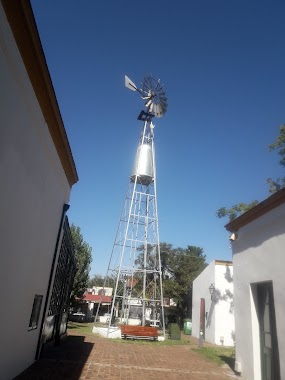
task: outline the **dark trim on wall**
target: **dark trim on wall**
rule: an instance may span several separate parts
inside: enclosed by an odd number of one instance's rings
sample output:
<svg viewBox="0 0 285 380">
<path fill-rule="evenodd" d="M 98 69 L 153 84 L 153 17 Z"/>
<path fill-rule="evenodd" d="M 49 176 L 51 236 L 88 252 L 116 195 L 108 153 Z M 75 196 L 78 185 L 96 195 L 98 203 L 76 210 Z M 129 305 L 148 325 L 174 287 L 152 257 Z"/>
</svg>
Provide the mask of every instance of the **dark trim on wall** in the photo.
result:
<svg viewBox="0 0 285 380">
<path fill-rule="evenodd" d="M 56 267 L 56 262 L 59 250 L 60 240 L 61 235 L 63 228 L 65 217 L 68 210 L 70 206 L 68 204 L 64 204 L 61 219 L 57 237 L 51 268 L 48 285 L 47 290 L 42 318 L 40 328 L 40 332 L 38 340 L 35 358 L 37 361 L 40 357 L 42 346 L 42 337 L 44 325 L 46 317 L 46 313 L 49 305 L 48 304 L 49 300 L 52 290 L 52 282 L 54 275 L 54 274 Z"/>
</svg>

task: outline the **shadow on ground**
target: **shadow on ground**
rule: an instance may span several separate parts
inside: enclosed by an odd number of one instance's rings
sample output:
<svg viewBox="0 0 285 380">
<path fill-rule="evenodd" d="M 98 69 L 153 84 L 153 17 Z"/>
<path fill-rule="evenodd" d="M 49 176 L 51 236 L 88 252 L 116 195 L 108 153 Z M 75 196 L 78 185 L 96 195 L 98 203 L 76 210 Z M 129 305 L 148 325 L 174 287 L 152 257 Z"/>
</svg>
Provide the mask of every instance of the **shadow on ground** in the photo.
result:
<svg viewBox="0 0 285 380">
<path fill-rule="evenodd" d="M 233 357 L 223 356 L 225 355 L 219 355 L 219 356 L 223 362 L 224 361 L 234 372 L 235 370 L 235 358 Z"/>
<path fill-rule="evenodd" d="M 84 365 L 87 361 L 94 344 L 89 342 L 84 342 L 85 336 L 68 336 L 57 346 L 51 346 L 44 350 L 41 359 L 36 362 L 13 380 L 61 380 L 65 379 L 72 380 L 79 380 Z"/>
</svg>

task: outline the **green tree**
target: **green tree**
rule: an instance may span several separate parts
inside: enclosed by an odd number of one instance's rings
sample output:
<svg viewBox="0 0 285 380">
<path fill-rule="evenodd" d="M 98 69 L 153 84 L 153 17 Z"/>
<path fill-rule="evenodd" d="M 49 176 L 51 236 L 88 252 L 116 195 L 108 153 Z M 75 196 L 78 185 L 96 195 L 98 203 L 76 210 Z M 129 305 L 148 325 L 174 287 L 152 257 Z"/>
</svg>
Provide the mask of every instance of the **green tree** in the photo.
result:
<svg viewBox="0 0 285 380">
<path fill-rule="evenodd" d="M 103 276 L 95 274 L 93 277 L 88 280 L 88 287 L 90 288 L 94 286 L 97 287 L 95 286 L 99 287 L 103 287 L 104 286 L 104 282 L 105 280 Z"/>
<path fill-rule="evenodd" d="M 176 304 L 176 309 L 180 324 L 182 324 L 184 318 L 188 317 L 192 317 L 192 294 L 193 282 L 198 275 L 204 270 L 207 265 L 206 262 L 206 255 L 203 254 L 203 248 L 188 245 L 187 248 L 172 248 L 164 253 L 164 259 L 166 262 L 166 269 L 163 283 L 164 297 L 173 299 Z"/>
<path fill-rule="evenodd" d="M 75 257 L 76 267 L 76 272 L 73 285 L 72 296 L 72 302 L 74 303 L 75 299 L 78 298 L 80 299 L 83 298 L 84 293 L 87 289 L 89 277 L 90 265 L 92 261 L 91 251 L 92 251 L 91 247 L 84 241 L 80 228 L 72 224 L 70 228 L 73 245 Z"/>
<path fill-rule="evenodd" d="M 171 298 L 177 304 L 175 311 L 180 323 L 182 323 L 183 319 L 192 315 L 192 288 L 193 280 L 200 274 L 207 264 L 205 263 L 206 257 L 203 253 L 203 249 L 195 246 L 187 246 L 187 248 L 173 248 L 172 244 L 162 242 L 160 245 L 161 265 L 163 284 L 163 294 L 164 298 Z M 142 252 L 136 261 L 136 265 L 143 267 L 143 246 L 138 249 Z M 154 268 L 153 257 L 149 256 L 146 269 Z M 149 280 L 151 280 L 153 275 L 152 273 L 148 273 Z M 150 251 L 152 247 L 150 245 L 147 250 Z M 143 286 L 140 281 L 137 286 Z"/>
<path fill-rule="evenodd" d="M 99 274 L 94 274 L 92 278 L 89 278 L 88 283 L 88 287 L 90 288 L 94 286 L 97 287 L 114 287 L 116 283 L 116 278 L 114 277 L 98 275 Z"/>
<path fill-rule="evenodd" d="M 240 203 L 234 205 L 230 208 L 228 208 L 228 209 L 224 207 L 220 208 L 217 212 L 217 216 L 218 218 L 222 218 L 226 216 L 228 216 L 230 221 L 234 220 L 236 218 L 242 214 L 258 204 L 259 202 L 256 200 L 255 200 L 248 204 L 242 203 Z"/>
<path fill-rule="evenodd" d="M 231 221 L 258 204 L 259 202 L 255 200 L 249 203 L 239 203 L 234 205 L 230 208 L 222 207 L 218 210 L 216 214 L 218 218 L 222 218 L 228 216 L 230 221 Z M 281 166 L 285 167 L 285 124 L 280 126 L 280 130 L 279 135 L 273 143 L 269 145 L 269 151 L 278 150 L 278 154 L 282 157 L 279 163 Z M 278 178 L 274 180 L 271 178 L 267 178 L 266 182 L 269 186 L 269 192 L 273 193 L 279 190 L 285 186 L 285 177 L 283 178 Z"/>
<path fill-rule="evenodd" d="M 280 159 L 279 164 L 284 167 L 285 167 L 285 124 L 284 124 L 280 126 L 280 131 L 279 135 L 275 141 L 275 142 L 269 145 L 269 151 L 278 150 L 278 153 L 281 157 L 281 161 Z M 285 177 L 282 178 L 278 178 L 275 180 L 271 179 L 273 178 L 268 178 L 267 181 L 270 187 L 269 190 L 270 193 L 273 193 L 279 190 L 285 186 Z"/>
</svg>

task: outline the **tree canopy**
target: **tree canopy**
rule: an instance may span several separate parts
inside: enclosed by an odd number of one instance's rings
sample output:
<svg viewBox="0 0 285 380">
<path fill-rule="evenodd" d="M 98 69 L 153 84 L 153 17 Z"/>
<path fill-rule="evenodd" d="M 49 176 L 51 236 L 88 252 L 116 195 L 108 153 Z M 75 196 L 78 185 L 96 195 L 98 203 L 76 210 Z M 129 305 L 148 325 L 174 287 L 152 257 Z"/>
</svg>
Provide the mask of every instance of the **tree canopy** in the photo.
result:
<svg viewBox="0 0 285 380">
<path fill-rule="evenodd" d="M 103 287 L 105 282 L 105 278 L 103 276 L 95 274 L 96 275 L 92 275 L 94 276 L 88 280 L 88 287 L 91 288 L 94 286 L 97 287 Z"/>
<path fill-rule="evenodd" d="M 198 275 L 204 270 L 207 265 L 206 262 L 206 255 L 203 254 L 203 248 L 188 245 L 187 248 L 173 248 L 171 244 L 161 243 L 161 257 L 163 277 L 163 292 L 165 298 L 173 299 L 177 306 L 176 310 L 181 323 L 185 317 L 192 317 L 192 292 L 193 282 Z"/>
<path fill-rule="evenodd" d="M 75 257 L 76 267 L 76 272 L 74 280 L 73 287 L 72 295 L 73 301 L 77 298 L 82 298 L 86 290 L 88 285 L 90 266 L 92 259 L 91 253 L 92 251 L 91 247 L 85 242 L 82 234 L 80 228 L 72 224 L 70 228 L 73 245 Z"/>
<path fill-rule="evenodd" d="M 217 213 L 217 217 L 220 218 L 227 216 L 228 216 L 230 221 L 234 220 L 235 219 L 242 214 L 258 204 L 259 202 L 256 200 L 255 200 L 248 204 L 243 203 L 239 203 L 235 205 L 234 205 L 230 208 L 223 207 L 218 210 Z"/>
<path fill-rule="evenodd" d="M 231 221 L 258 204 L 259 202 L 255 200 L 249 203 L 240 203 L 236 204 L 229 208 L 223 207 L 217 210 L 216 214 L 218 218 L 222 218 L 228 216 L 230 221 Z M 280 130 L 279 135 L 273 143 L 269 145 L 269 151 L 278 150 L 278 154 L 282 157 L 279 163 L 281 166 L 285 167 L 285 124 L 280 126 Z M 285 177 L 281 178 L 278 178 L 274 180 L 271 178 L 267 178 L 266 182 L 269 186 L 269 192 L 273 193 L 279 190 L 285 186 Z"/>
<path fill-rule="evenodd" d="M 280 159 L 279 164 L 284 167 L 285 167 L 285 124 L 284 124 L 280 126 L 280 131 L 279 135 L 275 141 L 275 142 L 269 145 L 269 151 L 278 150 L 278 153 L 281 157 L 281 161 Z M 268 178 L 267 181 L 270 187 L 269 190 L 270 193 L 273 193 L 279 190 L 285 186 L 285 177 L 281 178 L 278 178 L 274 180 L 272 178 Z"/>
<path fill-rule="evenodd" d="M 163 297 L 172 299 L 178 305 L 172 310 L 176 317 L 176 321 L 182 323 L 184 318 L 192 316 L 192 290 L 193 282 L 198 275 L 203 271 L 206 266 L 206 255 L 204 255 L 202 248 L 189 245 L 185 248 L 174 248 L 172 244 L 162 242 L 160 245 L 161 267 L 162 275 Z M 112 277 L 103 277 L 95 274 L 89 282 L 89 286 L 103 286 L 105 279 L 105 286 L 115 287 L 116 279 Z M 142 277 L 139 275 L 135 277 L 135 284 L 132 293 L 133 297 L 140 296 L 143 286 Z M 144 267 L 144 246 L 138 247 L 139 254 L 135 263 L 137 267 Z M 151 255 L 147 255 L 146 269 L 150 269 L 156 267 L 157 261 L 157 257 Z M 154 274 L 150 272 L 146 274 L 148 277 L 148 284 L 152 283 Z M 152 286 L 147 287 L 147 297 L 151 298 Z M 123 295 L 122 289 L 117 288 L 117 294 Z M 151 252 L 153 246 L 147 245 L 148 252 Z"/>
<path fill-rule="evenodd" d="M 168 243 L 162 242 L 160 245 L 161 265 L 163 284 L 163 294 L 164 298 L 171 298 L 177 305 L 175 309 L 178 319 L 182 322 L 184 318 L 191 317 L 192 311 L 192 287 L 194 279 L 200 274 L 207 265 L 206 262 L 206 255 L 203 254 L 203 248 L 188 245 L 187 248 L 173 248 L 173 245 Z M 137 265 L 143 265 L 143 252 L 139 256 L 136 262 Z M 153 267 L 153 263 L 147 262 L 147 269 Z M 153 276 L 150 272 L 147 276 Z M 140 249 L 143 251 L 143 247 Z"/>
</svg>

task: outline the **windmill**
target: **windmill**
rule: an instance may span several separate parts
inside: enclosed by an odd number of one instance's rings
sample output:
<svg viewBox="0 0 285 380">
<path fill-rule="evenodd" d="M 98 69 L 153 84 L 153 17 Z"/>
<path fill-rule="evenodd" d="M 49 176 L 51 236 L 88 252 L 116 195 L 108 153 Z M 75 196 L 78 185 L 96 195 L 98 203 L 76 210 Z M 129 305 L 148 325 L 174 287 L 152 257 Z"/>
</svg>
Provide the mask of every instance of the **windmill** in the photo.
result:
<svg viewBox="0 0 285 380">
<path fill-rule="evenodd" d="M 131 325 L 154 326 L 161 328 L 165 337 L 165 327 L 163 303 L 161 257 L 160 253 L 156 189 L 156 172 L 154 142 L 154 125 L 152 121 L 154 117 L 161 118 L 167 110 L 167 101 L 163 85 L 157 80 L 150 76 L 145 76 L 140 89 L 125 75 L 125 87 L 140 94 L 146 109 L 141 111 L 138 118 L 143 124 L 141 133 L 128 188 L 111 255 L 105 281 L 114 280 L 113 287 L 114 291 L 108 324 L 107 337 L 114 323 Z M 96 320 L 100 309 L 100 305 L 97 310 Z"/>
</svg>

